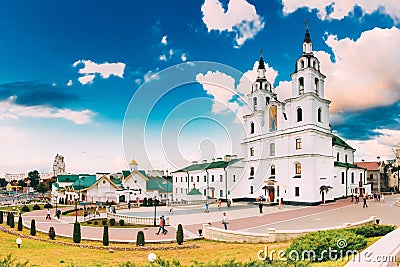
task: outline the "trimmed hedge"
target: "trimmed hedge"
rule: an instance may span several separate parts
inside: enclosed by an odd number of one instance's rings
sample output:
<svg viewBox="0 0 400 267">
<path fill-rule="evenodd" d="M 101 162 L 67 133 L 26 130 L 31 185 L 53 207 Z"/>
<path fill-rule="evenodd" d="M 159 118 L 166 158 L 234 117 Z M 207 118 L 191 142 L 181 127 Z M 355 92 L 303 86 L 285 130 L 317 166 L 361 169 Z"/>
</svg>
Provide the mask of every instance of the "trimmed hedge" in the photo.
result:
<svg viewBox="0 0 400 267">
<path fill-rule="evenodd" d="M 18 224 L 17 229 L 18 231 L 22 231 L 23 227 L 22 221 L 22 217 L 20 213 L 18 220 Z"/>
<path fill-rule="evenodd" d="M 119 219 L 119 224 L 120 226 L 124 226 L 125 224 L 124 225 L 124 221 L 122 218 L 120 221 Z"/>
<path fill-rule="evenodd" d="M 36 234 L 36 230 L 35 221 L 33 218 L 31 221 L 30 235 L 33 236 L 37 235 Z"/>
<path fill-rule="evenodd" d="M 55 230 L 54 227 L 50 227 L 49 230 L 48 235 L 51 240 L 54 240 L 56 236 Z"/>
<path fill-rule="evenodd" d="M 115 226 L 115 222 L 116 222 L 114 218 L 112 218 L 108 221 L 110 221 L 110 226 Z"/>
<path fill-rule="evenodd" d="M 10 213 L 10 226 L 9 224 L 10 228 L 14 228 L 15 227 L 14 214 L 12 213 Z"/>
<path fill-rule="evenodd" d="M 179 224 L 177 229 L 176 236 L 177 243 L 180 245 L 183 243 L 184 239 L 183 228 L 181 224 Z"/>
<path fill-rule="evenodd" d="M 391 225 L 379 225 L 373 224 L 375 225 L 365 225 L 360 227 L 349 229 L 353 232 L 358 235 L 361 235 L 367 238 L 383 236 L 389 233 L 394 230 L 395 230 L 395 226 Z"/>
<path fill-rule="evenodd" d="M 340 259 L 341 256 L 346 256 L 346 251 L 358 251 L 366 247 L 367 241 L 364 236 L 358 235 L 351 231 L 346 229 L 342 229 L 340 230 L 335 230 L 321 231 L 309 233 L 301 237 L 295 239 L 287 250 L 287 256 L 290 261 L 297 261 L 303 259 L 305 254 L 308 257 L 302 260 L 309 260 L 313 262 L 321 262 L 335 259 Z M 331 252 L 333 253 L 326 253 Z"/>
<path fill-rule="evenodd" d="M 53 207 L 52 204 L 48 203 L 47 202 L 44 206 L 45 209 L 49 209 Z"/>
<path fill-rule="evenodd" d="M 142 231 L 138 231 L 136 241 L 136 245 L 139 246 L 144 246 L 145 244 L 145 239 L 144 232 Z"/>
<path fill-rule="evenodd" d="M 4 219 L 3 218 L 3 213 L 4 212 L 0 211 L 0 224 L 2 224 Z"/>
<path fill-rule="evenodd" d="M 41 210 L 40 206 L 37 204 L 35 204 L 32 209 L 35 210 Z"/>
<path fill-rule="evenodd" d="M 29 212 L 30 210 L 30 208 L 26 205 L 24 205 L 21 209 L 21 211 L 25 212 Z"/>
<path fill-rule="evenodd" d="M 73 242 L 76 243 L 80 243 L 81 241 L 81 231 L 80 224 L 79 222 L 75 222 L 74 224 L 73 237 Z"/>
<path fill-rule="evenodd" d="M 108 246 L 109 244 L 109 233 L 108 226 L 106 225 L 104 226 L 103 235 L 103 244 L 104 246 Z"/>
</svg>

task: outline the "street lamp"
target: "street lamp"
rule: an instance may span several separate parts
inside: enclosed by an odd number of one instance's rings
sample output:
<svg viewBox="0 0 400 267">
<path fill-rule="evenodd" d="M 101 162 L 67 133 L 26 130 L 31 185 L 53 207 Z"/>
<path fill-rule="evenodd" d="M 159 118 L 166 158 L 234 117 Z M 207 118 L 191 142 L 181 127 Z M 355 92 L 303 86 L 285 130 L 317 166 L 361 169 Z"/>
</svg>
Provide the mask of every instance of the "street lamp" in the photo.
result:
<svg viewBox="0 0 400 267">
<path fill-rule="evenodd" d="M 128 194 L 128 208 L 130 211 L 130 188 L 131 187 L 127 186 Z"/>
<path fill-rule="evenodd" d="M 75 196 L 75 220 L 76 218 L 75 222 L 79 221 L 77 219 L 78 208 L 77 210 L 77 205 L 79 198 L 78 196 Z"/>
<path fill-rule="evenodd" d="M 58 205 L 57 201 L 58 203 L 58 199 L 57 195 L 54 195 L 54 199 L 56 206 L 55 210 L 56 208 L 56 214 L 57 212 L 57 203 Z"/>
<path fill-rule="evenodd" d="M 16 242 L 18 246 L 19 249 L 22 243 L 22 239 L 20 238 L 18 238 L 17 237 Z"/>
<path fill-rule="evenodd" d="M 155 191 L 154 196 L 154 226 L 157 226 L 156 221 L 156 208 L 157 204 L 156 206 L 156 200 L 157 194 Z"/>
<path fill-rule="evenodd" d="M 379 165 L 378 169 L 379 173 L 378 178 L 378 194 L 380 194 L 381 190 L 380 181 L 381 183 L 382 169 L 382 162 L 380 162 L 380 156 L 377 156 L 378 165 Z"/>
</svg>

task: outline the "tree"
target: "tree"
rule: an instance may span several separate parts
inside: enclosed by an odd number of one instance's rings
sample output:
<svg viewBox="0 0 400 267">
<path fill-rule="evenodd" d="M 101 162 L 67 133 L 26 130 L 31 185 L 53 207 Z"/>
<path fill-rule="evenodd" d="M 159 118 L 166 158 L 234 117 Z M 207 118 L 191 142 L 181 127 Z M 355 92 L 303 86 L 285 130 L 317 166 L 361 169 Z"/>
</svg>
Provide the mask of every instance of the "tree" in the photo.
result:
<svg viewBox="0 0 400 267">
<path fill-rule="evenodd" d="M 10 226 L 9 224 L 10 228 L 14 228 L 15 224 L 14 218 L 14 214 L 12 213 L 10 213 Z"/>
<path fill-rule="evenodd" d="M 36 189 L 36 187 L 39 183 L 40 179 L 39 172 L 37 170 L 33 170 L 35 171 L 32 171 L 28 173 L 28 177 L 30 181 L 30 186 Z"/>
<path fill-rule="evenodd" d="M 6 186 L 8 182 L 4 179 L 6 178 L 0 178 L 0 187 L 6 187 Z"/>
<path fill-rule="evenodd" d="M 42 195 L 50 190 L 49 189 L 49 188 L 46 183 L 41 183 L 36 186 L 36 191 L 42 194 Z"/>
<path fill-rule="evenodd" d="M 17 185 L 22 187 L 26 187 L 28 185 L 24 182 L 23 178 L 22 180 L 19 180 L 17 184 Z"/>
<path fill-rule="evenodd" d="M 22 221 L 22 217 L 20 213 L 18 221 L 18 226 L 17 230 L 20 231 L 22 231 L 23 227 Z"/>
<path fill-rule="evenodd" d="M 73 242 L 76 243 L 80 243 L 81 241 L 81 231 L 80 224 L 79 222 L 75 222 L 74 224 L 73 237 Z"/>
<path fill-rule="evenodd" d="M 109 235 L 108 226 L 106 225 L 104 226 L 103 237 L 103 244 L 104 246 L 108 246 L 109 244 Z"/>
<path fill-rule="evenodd" d="M 48 235 L 51 240 L 54 240 L 56 236 L 55 230 L 54 227 L 50 227 L 49 230 Z"/>
<path fill-rule="evenodd" d="M 36 230 L 35 221 L 33 218 L 31 221 L 30 235 L 33 236 L 37 235 L 36 234 Z"/>
<path fill-rule="evenodd" d="M 177 243 L 180 245 L 183 243 L 184 238 L 182 225 L 180 224 L 179 224 L 177 229 L 176 236 Z"/>
<path fill-rule="evenodd" d="M 136 245 L 139 246 L 143 246 L 145 245 L 145 241 L 144 232 L 142 231 L 138 231 L 136 241 Z"/>
</svg>

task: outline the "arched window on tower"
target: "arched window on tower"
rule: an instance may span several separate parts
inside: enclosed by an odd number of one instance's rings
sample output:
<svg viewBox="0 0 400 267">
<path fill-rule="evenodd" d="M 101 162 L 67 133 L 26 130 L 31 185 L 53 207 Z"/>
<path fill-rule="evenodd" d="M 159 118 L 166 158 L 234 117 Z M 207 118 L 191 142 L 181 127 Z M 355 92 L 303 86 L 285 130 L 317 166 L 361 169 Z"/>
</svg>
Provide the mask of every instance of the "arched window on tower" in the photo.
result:
<svg viewBox="0 0 400 267">
<path fill-rule="evenodd" d="M 255 111 L 257 108 L 257 97 L 254 97 L 253 100 L 253 110 Z"/>
<path fill-rule="evenodd" d="M 314 90 L 317 95 L 319 94 L 319 79 L 317 78 L 315 78 L 314 83 Z"/>
<path fill-rule="evenodd" d="M 267 106 L 270 102 L 270 97 L 266 97 L 266 104 Z"/>
<path fill-rule="evenodd" d="M 317 118 L 318 122 L 322 122 L 322 109 L 320 108 L 318 108 L 317 114 Z"/>
<path fill-rule="evenodd" d="M 304 60 L 301 60 L 300 65 L 301 69 L 304 69 L 305 63 L 304 65 Z"/>
<path fill-rule="evenodd" d="M 304 93 L 304 78 L 302 77 L 301 76 L 298 80 L 298 91 L 299 95 L 305 94 Z"/>
<path fill-rule="evenodd" d="M 296 164 L 295 162 L 295 173 L 296 175 L 300 175 L 301 173 L 301 163 L 297 162 Z"/>
<path fill-rule="evenodd" d="M 254 132 L 254 124 L 252 121 L 250 124 L 250 134 L 253 134 Z"/>
<path fill-rule="evenodd" d="M 302 110 L 299 106 L 299 108 L 297 108 L 297 122 L 303 121 L 302 120 Z"/>
</svg>

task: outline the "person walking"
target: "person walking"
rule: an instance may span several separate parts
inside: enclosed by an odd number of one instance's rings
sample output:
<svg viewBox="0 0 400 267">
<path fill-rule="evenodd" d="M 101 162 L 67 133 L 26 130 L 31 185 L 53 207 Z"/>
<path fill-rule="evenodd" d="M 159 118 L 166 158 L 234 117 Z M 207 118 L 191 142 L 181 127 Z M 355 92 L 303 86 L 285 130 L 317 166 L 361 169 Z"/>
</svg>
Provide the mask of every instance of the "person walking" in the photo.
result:
<svg viewBox="0 0 400 267">
<path fill-rule="evenodd" d="M 351 197 L 351 202 L 355 201 L 354 200 L 354 196 L 352 192 Z"/>
<path fill-rule="evenodd" d="M 48 220 L 48 219 L 51 220 L 51 216 L 50 209 L 47 209 L 47 214 L 45 219 Z"/>
<path fill-rule="evenodd" d="M 368 207 L 367 203 L 367 199 L 365 195 L 364 194 L 363 201 L 363 208 L 364 208 Z"/>
<path fill-rule="evenodd" d="M 260 200 L 258 205 L 259 207 L 259 213 L 262 214 L 263 212 L 263 205 L 261 201 Z"/>
<path fill-rule="evenodd" d="M 222 224 L 224 225 L 224 229 L 227 230 L 228 221 L 226 213 L 224 211 L 223 215 Z"/>
<path fill-rule="evenodd" d="M 164 226 L 165 228 L 165 219 L 164 221 L 162 216 L 161 215 L 159 222 L 159 228 L 157 233 L 155 234 L 159 235 L 160 231 L 161 231 L 163 234 L 165 230 Z"/>
<path fill-rule="evenodd" d="M 209 213 L 209 204 L 207 203 L 205 203 L 205 208 L 204 212 L 207 213 Z"/>
<path fill-rule="evenodd" d="M 218 202 L 218 210 L 220 210 L 222 203 L 221 199 L 219 199 Z"/>
<path fill-rule="evenodd" d="M 279 209 L 282 209 L 283 205 L 283 198 L 281 198 L 279 202 Z"/>
</svg>

